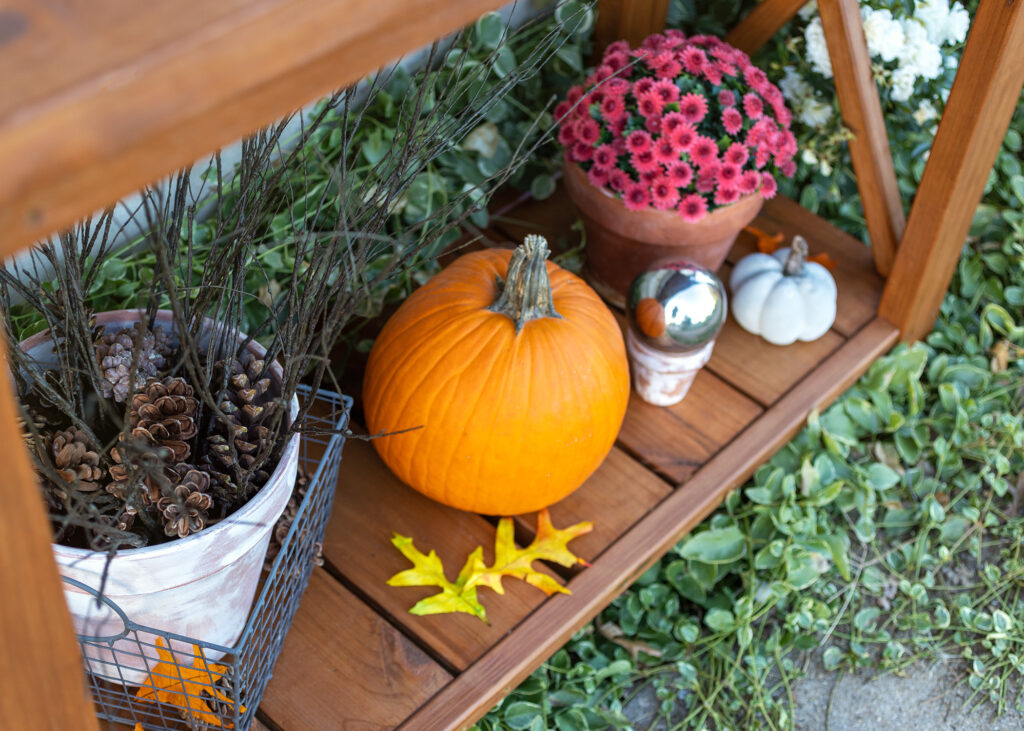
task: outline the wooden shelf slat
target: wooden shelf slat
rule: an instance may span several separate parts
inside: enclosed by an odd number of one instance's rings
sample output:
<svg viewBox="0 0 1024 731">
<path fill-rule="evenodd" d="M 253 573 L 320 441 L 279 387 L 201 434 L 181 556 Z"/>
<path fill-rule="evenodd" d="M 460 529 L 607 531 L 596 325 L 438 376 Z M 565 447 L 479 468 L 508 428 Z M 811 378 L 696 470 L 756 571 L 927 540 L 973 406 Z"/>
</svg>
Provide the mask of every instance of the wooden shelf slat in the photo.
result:
<svg viewBox="0 0 1024 731">
<path fill-rule="evenodd" d="M 260 706 L 260 712 L 281 729 L 389 728 L 396 725 L 451 680 L 451 676 L 410 641 L 321 569 L 315 569 Z"/>
<path fill-rule="evenodd" d="M 502 6 L 502 0 L 228 0 L 216 2 L 201 0 L 77 0 L 52 4 L 15 0 L 4 7 L 0 39 L 0 151 L 5 173 L 0 180 L 0 259 L 99 208 L 337 88 L 353 82 L 391 60 L 467 24 L 486 11 Z"/>
<path fill-rule="evenodd" d="M 872 362 L 896 341 L 899 331 L 888 321 L 878 317 L 855 335 L 703 467 L 682 487 L 676 490 L 569 583 L 572 595 L 552 597 L 524 620 L 522 624 L 418 710 L 401 727 L 408 729 L 462 728 L 477 719 L 629 585 L 660 556 L 717 507 L 728 491 L 738 486 L 804 425 L 807 413 L 828 404 L 854 382 Z"/>
<path fill-rule="evenodd" d="M 412 566 L 389 541 L 394 533 L 410 536 L 423 554 L 435 549 L 444 564 L 449 580 L 454 580 L 469 554 L 478 546 L 483 546 L 486 561 L 493 560 L 494 526 L 482 517 L 443 506 L 410 489 L 390 472 L 367 441 L 350 439 L 345 445 L 338 490 L 322 551 L 329 564 L 368 597 L 375 606 L 455 669 L 465 669 L 546 598 L 541 591 L 522 582 L 507 580 L 505 596 L 498 596 L 484 589 L 479 596 L 487 611 L 488 624 L 468 614 L 415 617 L 407 611 L 418 601 L 438 591 L 428 587 L 390 587 L 386 582 L 393 575 Z"/>
</svg>

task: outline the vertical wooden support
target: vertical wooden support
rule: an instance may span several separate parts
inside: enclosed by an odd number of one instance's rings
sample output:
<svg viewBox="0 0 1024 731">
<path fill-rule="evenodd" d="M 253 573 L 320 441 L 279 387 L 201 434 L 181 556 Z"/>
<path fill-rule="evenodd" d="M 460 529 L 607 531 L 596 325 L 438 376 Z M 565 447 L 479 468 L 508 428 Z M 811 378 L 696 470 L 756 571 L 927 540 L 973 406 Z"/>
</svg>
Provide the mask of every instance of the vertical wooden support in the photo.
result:
<svg viewBox="0 0 1024 731">
<path fill-rule="evenodd" d="M 772 38 L 796 13 L 809 0 L 762 0 L 729 32 L 725 39 L 729 44 L 745 52 L 749 55 L 754 53 Z"/>
<path fill-rule="evenodd" d="M 3 348 L 0 340 L 0 444 L 3 451 L 3 508 L 0 512 L 0 729 L 78 729 L 93 731 L 99 727 L 85 685 L 82 662 L 50 545 L 51 532 L 30 460 L 22 446 L 23 440 L 16 419 L 17 412 Z"/>
<path fill-rule="evenodd" d="M 1024 85 L 1024 0 L 982 0 L 976 17 L 910 214 L 907 228 L 880 304 L 879 313 L 899 327 L 904 340 L 920 339 L 931 329 L 958 260 L 978 202 Z"/>
<path fill-rule="evenodd" d="M 818 7 L 831 61 L 836 88 L 844 123 L 854 133 L 849 148 L 860 195 L 876 268 L 884 277 L 890 273 L 898 244 L 906 228 L 906 220 L 892 160 L 885 124 L 877 89 L 873 76 L 857 0 L 820 0 Z"/>
<path fill-rule="evenodd" d="M 598 13 L 595 30 L 595 54 L 601 53 L 605 47 L 616 40 L 623 39 L 635 47 L 649 35 L 664 30 L 667 19 L 669 0 L 599 0 Z"/>
</svg>

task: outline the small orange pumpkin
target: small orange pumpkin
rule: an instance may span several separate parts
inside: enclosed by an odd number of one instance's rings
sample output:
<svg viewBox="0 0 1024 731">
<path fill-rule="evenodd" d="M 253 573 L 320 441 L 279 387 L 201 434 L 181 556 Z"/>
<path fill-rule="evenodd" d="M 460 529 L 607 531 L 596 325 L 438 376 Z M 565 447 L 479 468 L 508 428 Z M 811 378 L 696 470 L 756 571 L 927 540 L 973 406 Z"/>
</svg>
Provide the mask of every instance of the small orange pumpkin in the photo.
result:
<svg viewBox="0 0 1024 731">
<path fill-rule="evenodd" d="M 549 262 L 546 240 L 529 235 L 517 250 L 487 250 L 464 255 L 409 297 L 383 328 L 370 354 L 363 390 L 365 416 L 370 433 L 408 431 L 372 440 L 381 458 L 401 480 L 429 497 L 459 509 L 493 515 L 509 515 L 534 511 L 556 502 L 581 485 L 609 453 L 622 423 L 629 396 L 628 362 L 620 329 L 604 303 L 580 278 Z"/>
<path fill-rule="evenodd" d="M 664 334 L 666 328 L 664 308 L 656 298 L 650 297 L 645 297 L 638 302 L 635 311 L 636 321 L 642 332 L 652 338 L 657 338 Z"/>
</svg>

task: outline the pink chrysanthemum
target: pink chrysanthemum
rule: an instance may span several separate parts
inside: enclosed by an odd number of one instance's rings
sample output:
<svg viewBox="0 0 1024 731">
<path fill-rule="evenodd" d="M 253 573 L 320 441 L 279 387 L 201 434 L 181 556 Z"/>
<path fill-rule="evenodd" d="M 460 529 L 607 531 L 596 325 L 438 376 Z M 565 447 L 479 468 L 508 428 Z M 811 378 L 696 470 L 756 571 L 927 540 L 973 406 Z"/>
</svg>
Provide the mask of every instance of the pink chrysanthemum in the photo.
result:
<svg viewBox="0 0 1024 731">
<path fill-rule="evenodd" d="M 680 62 L 674 59 L 672 59 L 657 69 L 655 73 L 658 79 L 672 81 L 682 73 L 683 68 Z"/>
<path fill-rule="evenodd" d="M 766 147 L 762 146 L 757 148 L 755 155 L 755 166 L 758 170 L 762 168 L 771 161 L 772 156 L 770 150 Z"/>
<path fill-rule="evenodd" d="M 744 113 L 750 118 L 754 120 L 760 119 L 763 113 L 763 103 L 761 99 L 757 94 L 750 92 L 743 96 L 743 103 Z"/>
<path fill-rule="evenodd" d="M 614 96 L 610 95 L 605 97 L 601 103 L 601 113 L 606 121 L 613 122 L 623 117 L 626 113 L 624 99 L 620 96 Z"/>
<path fill-rule="evenodd" d="M 603 64 L 608 66 L 617 72 L 628 66 L 630 62 L 628 54 L 624 52 L 615 52 L 611 53 L 606 53 L 603 59 Z"/>
<path fill-rule="evenodd" d="M 576 142 L 571 149 L 571 157 L 576 162 L 584 162 L 590 160 L 592 156 L 594 148 L 590 145 L 580 142 Z"/>
<path fill-rule="evenodd" d="M 676 147 L 671 138 L 663 137 L 655 142 L 654 147 L 654 154 L 656 159 L 662 164 L 669 164 L 680 160 L 681 151 Z"/>
<path fill-rule="evenodd" d="M 632 181 L 625 172 L 618 168 L 613 168 L 609 173 L 608 187 L 617 192 L 623 192 Z"/>
<path fill-rule="evenodd" d="M 571 106 L 568 101 L 561 101 L 555 108 L 553 114 L 556 122 L 561 122 L 563 118 L 567 116 L 571 110 Z"/>
<path fill-rule="evenodd" d="M 748 65 L 743 72 L 744 78 L 749 85 L 754 88 L 763 87 L 768 83 L 769 83 L 766 74 L 762 70 L 752 65 Z"/>
<path fill-rule="evenodd" d="M 596 187 L 604 187 L 607 185 L 609 178 L 609 170 L 592 166 L 587 174 L 589 182 Z"/>
<path fill-rule="evenodd" d="M 651 90 L 655 82 L 654 79 L 646 77 L 638 80 L 633 86 L 633 93 L 635 97 L 639 98 L 648 94 Z"/>
<path fill-rule="evenodd" d="M 604 85 L 605 91 L 607 95 L 623 96 L 629 92 L 631 87 L 630 83 L 624 79 L 619 77 L 615 77 L 606 81 Z"/>
<path fill-rule="evenodd" d="M 708 64 L 701 70 L 704 76 L 712 85 L 717 86 L 723 83 L 723 75 L 722 73 L 715 64 Z"/>
<path fill-rule="evenodd" d="M 618 136 L 610 143 L 618 156 L 624 155 L 628 153 L 625 137 Z"/>
<path fill-rule="evenodd" d="M 689 147 L 688 151 L 691 157 L 698 166 L 704 167 L 711 163 L 715 162 L 717 158 L 717 145 L 715 141 L 708 137 L 699 134 Z"/>
<path fill-rule="evenodd" d="M 685 118 L 677 112 L 667 112 L 662 118 L 662 134 L 671 135 L 681 126 L 686 124 Z"/>
<path fill-rule="evenodd" d="M 674 208 L 680 199 L 679 191 L 668 179 L 662 176 L 657 179 L 652 183 L 650 188 L 653 204 L 656 209 L 663 210 Z"/>
<path fill-rule="evenodd" d="M 681 97 L 679 104 L 679 112 L 689 124 L 696 124 L 703 120 L 707 112 L 707 100 L 702 96 L 695 93 L 689 93 Z"/>
<path fill-rule="evenodd" d="M 720 189 L 724 187 L 729 188 L 736 188 L 742 175 L 741 167 L 727 163 L 720 166 L 716 178 L 717 187 Z"/>
<path fill-rule="evenodd" d="M 653 86 L 650 93 L 655 95 L 660 98 L 664 105 L 678 101 L 680 97 L 680 92 L 675 83 L 666 79 L 659 79 Z"/>
<path fill-rule="evenodd" d="M 630 162 L 637 171 L 641 173 L 652 170 L 659 169 L 660 164 L 655 157 L 653 149 L 649 148 L 632 154 L 630 158 Z"/>
<path fill-rule="evenodd" d="M 648 94 L 638 99 L 638 109 L 641 115 L 645 117 L 660 115 L 664 106 L 658 98 L 652 94 Z"/>
<path fill-rule="evenodd" d="M 700 73 L 708 62 L 706 54 L 699 48 L 691 46 L 684 51 L 682 55 L 682 64 L 685 70 L 692 74 L 696 74 Z"/>
<path fill-rule="evenodd" d="M 683 198 L 678 205 L 677 209 L 682 218 L 687 222 L 694 223 L 702 219 L 707 213 L 707 201 L 703 196 L 696 194 L 690 194 Z"/>
<path fill-rule="evenodd" d="M 684 122 L 683 124 L 678 126 L 671 132 L 670 136 L 674 144 L 680 151 L 689 152 L 691 148 L 698 138 L 698 133 L 693 125 Z"/>
<path fill-rule="evenodd" d="M 675 60 L 672 52 L 668 49 L 663 50 L 655 50 L 651 52 L 644 58 L 644 62 L 652 71 L 657 72 L 658 69 L 667 64 Z"/>
<path fill-rule="evenodd" d="M 652 138 L 648 132 L 641 130 L 634 130 L 625 137 L 626 145 L 626 149 L 631 153 L 635 154 L 642 151 L 651 149 L 652 145 Z"/>
<path fill-rule="evenodd" d="M 666 40 L 666 44 L 672 47 L 676 47 L 686 41 L 686 36 L 684 32 L 678 29 L 667 29 L 664 34 Z"/>
<path fill-rule="evenodd" d="M 720 187 L 716 190 L 714 200 L 717 205 L 727 205 L 733 203 L 739 199 L 740 194 L 737 188 L 733 187 Z"/>
<path fill-rule="evenodd" d="M 701 172 L 697 177 L 695 185 L 696 190 L 700 193 L 709 193 L 713 192 L 716 186 L 716 176 L 713 174 L 708 174 Z"/>
<path fill-rule="evenodd" d="M 734 107 L 728 107 L 722 111 L 722 122 L 727 133 L 731 135 L 736 135 L 742 129 L 743 123 L 743 118 L 741 113 Z"/>
<path fill-rule="evenodd" d="M 749 151 L 747 147 L 741 143 L 737 142 L 729 146 L 722 159 L 727 163 L 738 166 L 744 165 L 747 161 L 749 157 Z"/>
<path fill-rule="evenodd" d="M 718 102 L 720 106 L 727 107 L 735 106 L 736 102 L 736 96 L 734 92 L 727 89 L 723 89 L 718 92 Z"/>
<path fill-rule="evenodd" d="M 724 60 L 718 60 L 714 62 L 714 67 L 723 77 L 728 76 L 735 76 L 738 74 L 738 70 L 736 66 L 729 62 Z"/>
<path fill-rule="evenodd" d="M 589 145 L 595 144 L 600 139 L 600 128 L 597 122 L 593 119 L 586 119 L 577 123 L 575 133 L 578 141 Z"/>
<path fill-rule="evenodd" d="M 617 155 L 610 144 L 605 144 L 598 147 L 593 154 L 593 158 L 594 167 L 602 169 L 606 171 L 617 166 Z"/>
<path fill-rule="evenodd" d="M 761 186 L 760 193 L 763 199 L 771 199 L 777 194 L 777 185 L 775 179 L 771 174 L 766 172 L 761 174 Z"/>
<path fill-rule="evenodd" d="M 651 197 L 647 186 L 640 183 L 630 183 L 623 192 L 623 201 L 627 208 L 632 211 L 638 211 L 647 209 L 650 205 L 651 201 Z"/>
<path fill-rule="evenodd" d="M 660 167 L 656 167 L 639 173 L 639 178 L 641 182 L 649 186 L 653 184 L 653 182 L 664 176 Z"/>
<path fill-rule="evenodd" d="M 618 40 L 608 45 L 605 51 L 605 56 L 612 53 L 619 53 L 617 52 L 627 53 L 631 50 L 626 40 Z"/>
<path fill-rule="evenodd" d="M 563 125 L 560 129 L 558 135 L 558 142 L 564 147 L 569 147 L 577 141 L 575 133 L 575 123 L 569 123 Z"/>
<path fill-rule="evenodd" d="M 683 161 L 678 161 L 666 166 L 666 173 L 669 180 L 672 184 L 679 188 L 685 188 L 690 185 L 693 179 L 693 171 L 690 165 Z"/>
<path fill-rule="evenodd" d="M 752 170 L 748 170 L 741 176 L 738 187 L 741 194 L 750 194 L 755 192 L 759 189 L 761 182 L 761 178 L 760 174 Z"/>
<path fill-rule="evenodd" d="M 796 170 L 796 165 L 793 160 L 789 160 L 779 166 L 779 170 L 785 177 L 790 178 L 795 174 Z"/>
<path fill-rule="evenodd" d="M 582 98 L 584 93 L 582 86 L 573 86 L 567 93 L 566 100 L 570 106 L 576 105 Z"/>
<path fill-rule="evenodd" d="M 662 134 L 662 118 L 660 114 L 656 114 L 650 116 L 645 119 L 644 128 L 653 136 L 657 136 Z"/>
</svg>

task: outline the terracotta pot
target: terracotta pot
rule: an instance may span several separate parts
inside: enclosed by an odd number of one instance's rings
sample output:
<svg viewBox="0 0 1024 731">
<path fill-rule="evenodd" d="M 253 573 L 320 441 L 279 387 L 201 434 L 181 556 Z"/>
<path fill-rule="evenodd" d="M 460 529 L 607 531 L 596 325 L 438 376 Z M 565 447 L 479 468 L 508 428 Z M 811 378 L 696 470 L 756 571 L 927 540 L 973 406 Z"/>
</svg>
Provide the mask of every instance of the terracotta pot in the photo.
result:
<svg viewBox="0 0 1024 731">
<path fill-rule="evenodd" d="M 107 554 L 54 544 L 53 549 L 61 574 L 85 584 L 91 591 L 65 583 L 65 595 L 78 635 L 109 640 L 109 651 L 89 643 L 86 660 L 92 672 L 136 686 L 159 661 L 155 647 L 156 635 L 142 632 L 126 634 L 125 618 L 136 624 L 230 648 L 242 633 L 253 601 L 273 527 L 289 500 L 296 480 L 299 451 L 299 433 L 290 438 L 269 480 L 250 501 L 223 521 L 192 535 L 153 546 L 118 551 L 107 566 Z M 45 364 L 53 351 L 47 331 L 22 342 L 21 347 Z M 140 318 L 137 311 L 115 311 L 97 314 L 97 323 L 108 326 L 130 326 Z M 188 642 L 171 639 L 170 645 L 181 663 L 192 665 L 192 647 Z M 160 311 L 156 323 L 171 330 L 171 313 Z M 271 366 L 271 378 L 280 385 L 283 373 L 279 362 Z M 259 358 L 265 354 L 265 348 L 252 341 L 247 349 Z M 298 411 L 298 399 L 292 398 L 289 418 L 294 419 Z M 224 652 L 206 651 L 207 660 L 220 659 Z M 95 600 L 106 570 L 102 603 Z"/>
<path fill-rule="evenodd" d="M 612 304 L 620 308 L 624 306 L 626 293 L 634 277 L 655 261 L 670 257 L 686 258 L 715 272 L 720 267 L 741 230 L 757 216 L 763 202 L 759 194 L 750 194 L 732 204 L 715 210 L 698 222 L 689 224 L 674 211 L 655 210 L 630 211 L 621 200 L 608 190 L 591 185 L 586 174 L 578 165 L 566 162 L 564 172 L 566 188 L 579 210 L 586 229 L 586 255 L 585 276 L 599 294 Z"/>
</svg>

